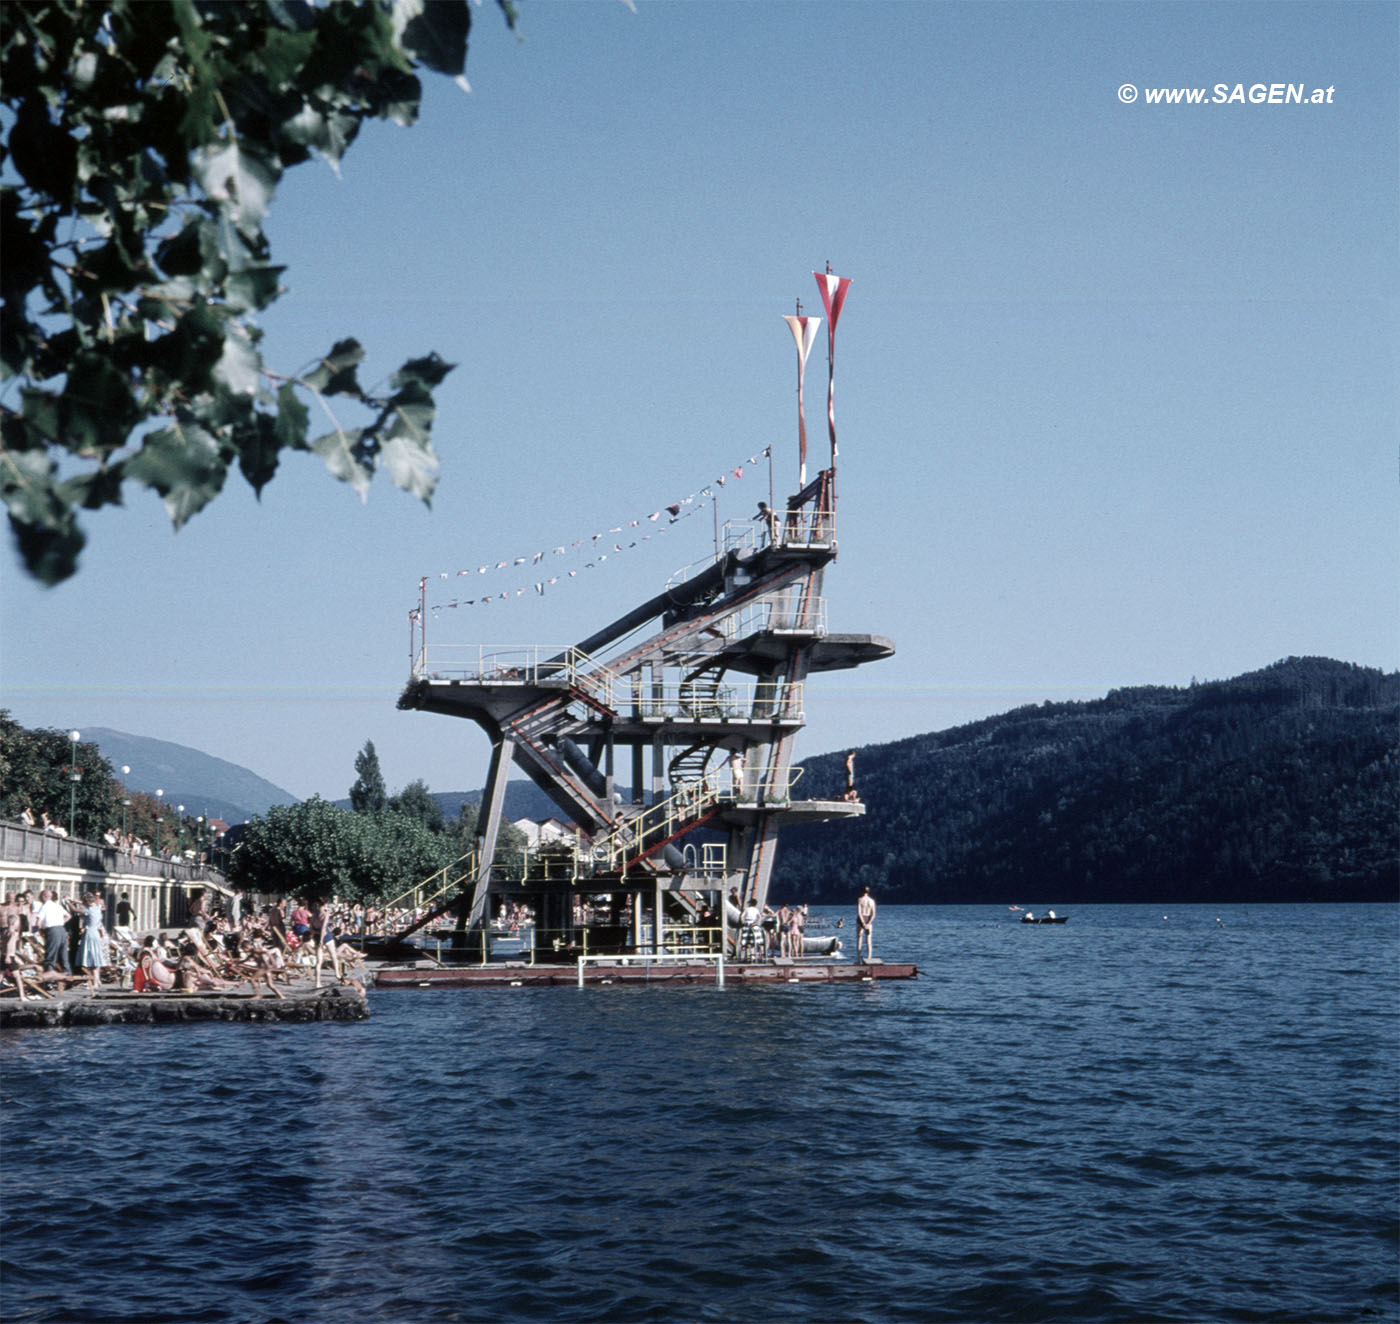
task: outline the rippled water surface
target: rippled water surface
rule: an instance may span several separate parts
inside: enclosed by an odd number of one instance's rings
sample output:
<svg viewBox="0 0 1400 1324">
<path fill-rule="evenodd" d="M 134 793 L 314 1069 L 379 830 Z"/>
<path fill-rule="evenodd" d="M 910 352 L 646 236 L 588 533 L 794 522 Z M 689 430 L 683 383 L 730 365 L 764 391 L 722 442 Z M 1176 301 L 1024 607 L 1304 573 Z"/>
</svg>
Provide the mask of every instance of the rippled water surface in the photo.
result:
<svg viewBox="0 0 1400 1324">
<path fill-rule="evenodd" d="M 876 951 L 921 965 L 918 982 L 855 986 L 416 990 L 371 993 L 372 1020 L 358 1025 L 173 1025 L 8 1033 L 0 1037 L 3 1105 L 3 1276 L 0 1315 L 7 1323 L 189 1321 L 833 1321 L 1343 1321 L 1400 1319 L 1397 1303 L 1397 907 L 1078 908 L 1067 926 L 1019 928 L 994 908 L 884 908 Z"/>
</svg>

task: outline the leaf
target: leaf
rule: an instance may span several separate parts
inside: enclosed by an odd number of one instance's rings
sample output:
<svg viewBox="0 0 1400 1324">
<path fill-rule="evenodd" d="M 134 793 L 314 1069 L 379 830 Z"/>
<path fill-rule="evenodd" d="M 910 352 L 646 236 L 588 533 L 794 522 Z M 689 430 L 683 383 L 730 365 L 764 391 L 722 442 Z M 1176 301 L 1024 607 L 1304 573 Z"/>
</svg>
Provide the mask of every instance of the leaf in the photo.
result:
<svg viewBox="0 0 1400 1324">
<path fill-rule="evenodd" d="M 322 394 L 346 394 L 358 397 L 362 395 L 355 376 L 355 366 L 365 358 L 363 347 L 353 337 L 337 342 L 316 367 L 302 379 L 308 387 Z"/>
<path fill-rule="evenodd" d="M 456 365 L 445 362 L 435 351 L 427 356 L 406 361 L 392 378 L 390 383 L 396 390 L 406 386 L 410 383 L 420 383 L 429 390 L 440 384 Z"/>
<path fill-rule="evenodd" d="M 76 572 L 78 559 L 86 540 L 70 510 L 58 524 L 38 526 L 25 524 L 10 514 L 10 524 L 20 554 L 30 575 L 46 585 L 53 586 L 69 578 Z"/>
<path fill-rule="evenodd" d="M 72 365 L 60 399 L 60 412 L 63 444 L 72 451 L 83 454 L 111 451 L 123 446 L 141 416 L 125 376 L 98 349 L 80 351 Z"/>
<path fill-rule="evenodd" d="M 213 371 L 214 377 L 236 395 L 251 396 L 256 395 L 262 363 L 262 357 L 244 335 L 234 328 L 225 338 L 221 357 Z"/>
<path fill-rule="evenodd" d="M 188 276 L 197 274 L 203 270 L 206 258 L 201 232 L 210 224 L 204 217 L 194 217 L 187 221 L 180 231 L 164 240 L 156 249 L 155 258 L 161 270 L 168 276 Z"/>
<path fill-rule="evenodd" d="M 26 433 L 35 434 L 49 443 L 57 443 L 63 434 L 59 396 L 51 391 L 30 388 L 22 391 L 23 415 Z"/>
<path fill-rule="evenodd" d="M 233 438 L 233 445 L 239 456 L 239 467 L 245 478 L 259 496 L 266 483 L 273 477 L 278 466 L 281 446 L 278 440 L 276 422 L 271 415 L 256 413 L 250 425 L 236 429 Z"/>
<path fill-rule="evenodd" d="M 178 419 L 168 427 L 146 435 L 140 450 L 125 463 L 127 476 L 155 489 L 161 496 L 177 530 L 221 490 L 228 467 L 219 452 L 217 438 L 195 422 Z"/>
<path fill-rule="evenodd" d="M 224 144 L 196 149 L 191 155 L 191 166 L 197 181 L 207 197 L 216 202 L 241 230 L 251 233 L 259 229 L 272 199 L 281 172 L 280 165 L 267 153 L 238 139 Z"/>
<path fill-rule="evenodd" d="M 309 447 L 311 451 L 321 457 L 332 474 L 343 481 L 350 483 L 362 500 L 367 498 L 371 477 L 370 469 L 357 454 L 363 438 L 363 429 L 342 430 L 337 429 L 311 442 Z"/>
<path fill-rule="evenodd" d="M 155 374 L 163 375 L 162 394 L 173 387 L 187 398 L 212 390 L 211 374 L 223 358 L 226 330 L 220 311 L 200 300 L 180 315 L 173 330 L 150 344 L 146 357 Z"/>
<path fill-rule="evenodd" d="M 400 32 L 400 41 L 405 51 L 432 70 L 456 77 L 462 75 L 465 68 L 468 36 L 471 22 L 470 10 L 464 0 L 394 0 L 393 11 L 395 29 Z"/>
<path fill-rule="evenodd" d="M 266 308 L 282 293 L 280 278 L 286 267 L 258 262 L 230 272 L 224 284 L 227 305 L 235 311 L 258 310 Z"/>
<path fill-rule="evenodd" d="M 428 504 L 436 488 L 439 469 L 439 461 L 429 441 L 406 435 L 387 437 L 381 445 L 380 463 L 387 468 L 394 483 L 402 490 L 409 492 Z"/>
<path fill-rule="evenodd" d="M 338 162 L 358 132 L 360 120 L 358 116 L 329 107 L 315 106 L 307 102 L 296 115 L 283 121 L 280 127 L 281 136 L 288 141 L 318 150 L 339 174 Z"/>
<path fill-rule="evenodd" d="M 56 467 L 43 450 L 22 450 L 0 449 L 0 494 L 8 507 L 11 529 L 28 572 L 42 583 L 53 585 L 74 574 L 85 537 L 78 526 L 70 503 L 66 500 L 56 480 Z"/>
<path fill-rule="evenodd" d="M 299 449 L 305 449 L 309 415 L 305 406 L 296 394 L 292 383 L 286 383 L 278 390 L 277 401 L 276 436 L 280 447 Z"/>
<path fill-rule="evenodd" d="M 124 463 L 115 463 L 65 480 L 59 487 L 64 498 L 73 504 L 88 509 L 98 509 L 107 504 L 123 505 L 122 482 L 124 475 Z"/>
<path fill-rule="evenodd" d="M 0 450 L 0 491 L 12 516 L 26 524 L 49 525 L 58 521 L 66 504 L 60 496 L 56 479 L 57 467 L 43 449 L 12 450 Z"/>
</svg>

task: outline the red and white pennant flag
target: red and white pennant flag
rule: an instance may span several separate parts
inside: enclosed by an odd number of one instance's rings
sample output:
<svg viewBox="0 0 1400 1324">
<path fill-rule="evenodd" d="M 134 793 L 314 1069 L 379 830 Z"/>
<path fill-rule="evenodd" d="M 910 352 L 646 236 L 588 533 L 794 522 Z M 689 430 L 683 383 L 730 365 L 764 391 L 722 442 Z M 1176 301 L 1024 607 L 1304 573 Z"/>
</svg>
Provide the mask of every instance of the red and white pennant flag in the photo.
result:
<svg viewBox="0 0 1400 1324">
<path fill-rule="evenodd" d="M 814 272 L 828 318 L 829 372 L 828 405 L 828 423 L 833 465 L 838 453 L 834 417 L 834 338 L 836 326 L 851 282 L 849 278 L 839 277 L 830 272 L 829 264 L 826 273 Z"/>
</svg>

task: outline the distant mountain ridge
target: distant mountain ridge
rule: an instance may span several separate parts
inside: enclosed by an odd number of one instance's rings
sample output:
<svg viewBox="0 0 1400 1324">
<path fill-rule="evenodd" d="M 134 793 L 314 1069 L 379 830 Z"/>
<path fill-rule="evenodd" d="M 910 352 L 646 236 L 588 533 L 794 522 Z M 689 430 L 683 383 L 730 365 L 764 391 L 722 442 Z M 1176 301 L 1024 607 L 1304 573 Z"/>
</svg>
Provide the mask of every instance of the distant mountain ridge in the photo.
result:
<svg viewBox="0 0 1400 1324">
<path fill-rule="evenodd" d="M 96 744 L 119 778 L 122 765 L 131 766 L 131 774 L 122 779 L 131 790 L 153 794 L 158 789 L 163 790 L 165 803 L 185 805 L 187 815 L 207 815 L 233 824 L 264 813 L 273 805 L 296 804 L 300 798 L 246 768 L 187 746 L 106 728 L 82 728 L 83 741 Z"/>
<path fill-rule="evenodd" d="M 1319 658 L 1290 658 L 1242 677 L 1183 688 L 1145 687 L 1112 691 L 1101 701 L 1033 705 L 961 727 L 858 750 L 855 781 L 868 812 L 851 822 L 784 829 L 774 877 L 778 895 L 847 901 L 865 884 L 886 901 L 1051 904 L 1096 901 L 1391 901 L 1400 897 L 1396 809 L 1400 796 L 1400 675 Z M 843 757 L 832 753 L 804 761 L 803 796 L 837 795 L 844 786 Z"/>
<path fill-rule="evenodd" d="M 857 750 L 856 781 L 868 812 L 852 822 L 784 828 L 774 878 L 774 898 L 847 901 L 865 884 L 888 902 L 1273 901 L 1394 900 L 1400 897 L 1400 869 L 1395 810 L 1400 797 L 1400 675 L 1320 658 L 1290 658 L 1235 679 L 1183 686 L 1116 689 L 1099 701 L 1033 705 L 965 725 Z M 248 770 L 181 745 L 96 727 L 83 732 L 116 768 L 129 763 L 133 790 L 165 789 L 165 800 L 236 823 L 298 798 Z M 804 758 L 803 798 L 837 797 L 844 788 L 844 751 Z M 546 794 L 528 781 L 510 781 L 504 811 L 508 819 L 565 817 Z M 433 792 L 448 822 L 483 792 Z"/>
</svg>

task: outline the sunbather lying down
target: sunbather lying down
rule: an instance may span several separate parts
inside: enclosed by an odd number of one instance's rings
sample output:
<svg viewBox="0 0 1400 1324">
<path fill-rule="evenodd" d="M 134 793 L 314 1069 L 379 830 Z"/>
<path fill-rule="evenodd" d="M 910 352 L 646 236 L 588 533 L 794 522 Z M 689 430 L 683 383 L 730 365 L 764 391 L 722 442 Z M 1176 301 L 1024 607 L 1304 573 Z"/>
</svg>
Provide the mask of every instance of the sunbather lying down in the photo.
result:
<svg viewBox="0 0 1400 1324">
<path fill-rule="evenodd" d="M 133 990 L 140 992 L 156 992 L 172 990 L 176 987 L 176 972 L 163 960 L 157 957 L 149 950 L 143 950 L 139 958 L 137 968 L 133 974 Z"/>
<path fill-rule="evenodd" d="M 29 995 L 36 994 L 43 998 L 53 999 L 54 995 L 50 990 L 50 986 L 66 988 L 72 985 L 88 983 L 86 974 L 74 974 L 51 970 L 44 970 L 40 960 L 26 960 L 22 955 L 17 961 L 0 971 L 0 994 L 15 992 L 22 1001 L 37 1000 Z"/>
</svg>

